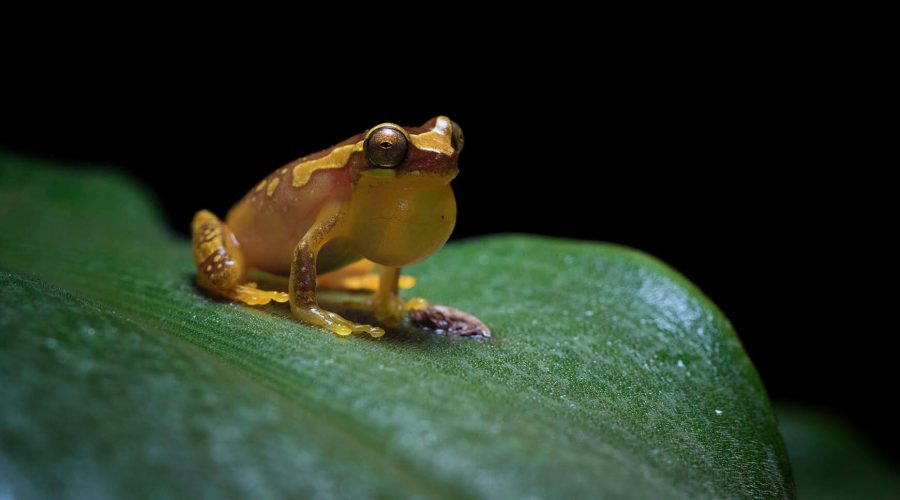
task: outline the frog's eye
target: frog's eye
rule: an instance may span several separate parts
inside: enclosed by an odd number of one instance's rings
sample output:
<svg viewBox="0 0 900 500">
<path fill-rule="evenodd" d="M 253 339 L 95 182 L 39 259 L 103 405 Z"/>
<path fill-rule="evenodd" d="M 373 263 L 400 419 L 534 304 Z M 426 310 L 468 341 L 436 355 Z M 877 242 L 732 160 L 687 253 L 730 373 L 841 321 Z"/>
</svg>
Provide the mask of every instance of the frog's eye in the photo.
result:
<svg viewBox="0 0 900 500">
<path fill-rule="evenodd" d="M 462 150 L 464 146 L 464 137 L 462 129 L 456 122 L 452 122 L 452 128 L 451 145 L 456 153 L 459 154 Z"/>
<path fill-rule="evenodd" d="M 393 168 L 399 165 L 406 156 L 408 148 L 407 138 L 403 132 L 396 128 L 391 126 L 382 126 L 370 132 L 364 144 L 366 156 L 370 164 L 379 168 Z"/>
</svg>

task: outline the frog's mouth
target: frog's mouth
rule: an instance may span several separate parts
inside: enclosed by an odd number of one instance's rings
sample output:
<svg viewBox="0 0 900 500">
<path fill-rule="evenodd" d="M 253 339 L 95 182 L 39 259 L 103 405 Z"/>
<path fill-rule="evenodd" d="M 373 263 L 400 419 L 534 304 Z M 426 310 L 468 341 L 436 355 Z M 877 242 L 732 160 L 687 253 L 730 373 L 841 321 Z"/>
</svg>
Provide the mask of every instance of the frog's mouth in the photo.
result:
<svg viewBox="0 0 900 500">
<path fill-rule="evenodd" d="M 387 180 L 392 179 L 430 179 L 448 182 L 452 181 L 459 173 L 458 169 L 453 169 L 448 172 L 431 172 L 424 170 L 417 170 L 402 172 L 395 169 L 385 168 L 372 168 L 362 172 L 362 176 L 374 179 L 383 179 Z"/>
</svg>

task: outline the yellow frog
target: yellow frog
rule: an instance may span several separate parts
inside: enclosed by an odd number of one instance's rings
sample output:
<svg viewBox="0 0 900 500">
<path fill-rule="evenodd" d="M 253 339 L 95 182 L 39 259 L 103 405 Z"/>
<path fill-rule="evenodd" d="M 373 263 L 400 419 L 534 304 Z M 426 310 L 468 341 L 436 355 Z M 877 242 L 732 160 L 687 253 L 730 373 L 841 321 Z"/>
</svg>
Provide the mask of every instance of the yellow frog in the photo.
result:
<svg viewBox="0 0 900 500">
<path fill-rule="evenodd" d="M 449 238 L 456 221 L 456 202 L 449 182 L 458 174 L 457 160 L 464 143 L 461 127 L 445 116 L 435 117 L 416 129 L 385 122 L 326 150 L 298 159 L 273 172 L 247 193 L 228 213 L 224 223 L 209 211 L 200 210 L 192 222 L 193 246 L 198 285 L 216 295 L 253 305 L 289 301 L 294 318 L 345 335 L 364 331 L 375 338 L 384 335 L 384 328 L 352 322 L 319 306 L 316 293 L 317 282 L 324 286 L 375 290 L 369 304 L 377 320 L 387 325 L 397 324 L 405 310 L 420 310 L 428 304 L 423 299 L 401 300 L 398 293 L 401 282 L 401 268 L 424 260 L 442 247 Z M 288 293 L 260 289 L 245 280 L 249 268 L 289 277 Z M 381 267 L 377 277 L 372 273 L 376 264 Z"/>
</svg>

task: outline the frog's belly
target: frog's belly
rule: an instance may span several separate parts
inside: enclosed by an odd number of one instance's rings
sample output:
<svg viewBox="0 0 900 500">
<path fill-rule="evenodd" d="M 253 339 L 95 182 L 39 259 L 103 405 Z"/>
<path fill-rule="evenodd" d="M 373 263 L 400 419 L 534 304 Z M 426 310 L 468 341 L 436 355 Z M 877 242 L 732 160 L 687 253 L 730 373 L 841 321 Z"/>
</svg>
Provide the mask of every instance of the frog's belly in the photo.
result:
<svg viewBox="0 0 900 500">
<path fill-rule="evenodd" d="M 230 210 L 226 218 L 226 223 L 234 234 L 248 266 L 272 273 L 283 275 L 289 274 L 295 247 L 314 223 L 317 215 L 326 201 L 334 199 L 342 193 L 340 179 L 326 172 L 314 174 L 308 184 L 299 189 L 290 186 L 289 172 L 269 197 L 266 190 L 252 191 Z M 346 250 L 329 243 L 319 255 L 320 267 L 332 267 L 344 260 L 339 258 Z"/>
</svg>

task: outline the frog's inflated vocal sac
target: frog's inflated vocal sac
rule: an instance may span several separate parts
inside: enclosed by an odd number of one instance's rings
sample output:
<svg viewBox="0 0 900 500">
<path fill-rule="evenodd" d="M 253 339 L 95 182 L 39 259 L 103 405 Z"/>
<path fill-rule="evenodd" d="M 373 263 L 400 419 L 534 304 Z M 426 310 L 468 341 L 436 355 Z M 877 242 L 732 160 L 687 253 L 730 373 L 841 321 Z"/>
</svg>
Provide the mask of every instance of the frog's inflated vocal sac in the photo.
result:
<svg viewBox="0 0 900 500">
<path fill-rule="evenodd" d="M 457 160 L 464 143 L 461 127 L 445 116 L 437 116 L 416 129 L 385 122 L 332 147 L 297 160 L 273 172 L 247 193 L 229 212 L 224 223 L 206 209 L 196 213 L 192 224 L 193 246 L 199 286 L 219 296 L 252 304 L 290 301 L 292 313 L 299 320 L 322 327 L 341 335 L 364 331 L 377 338 L 385 333 L 382 328 L 352 322 L 319 306 L 316 294 L 317 276 L 321 285 L 376 290 L 369 303 L 378 321 L 395 325 L 405 310 L 424 307 L 422 298 L 404 302 L 399 298 L 400 268 L 423 260 L 441 248 L 449 237 L 456 220 L 456 203 L 449 183 L 458 173 Z M 248 268 L 289 276 L 289 293 L 261 290 L 245 280 Z M 375 263 L 381 266 L 378 278 L 370 275 Z"/>
</svg>

